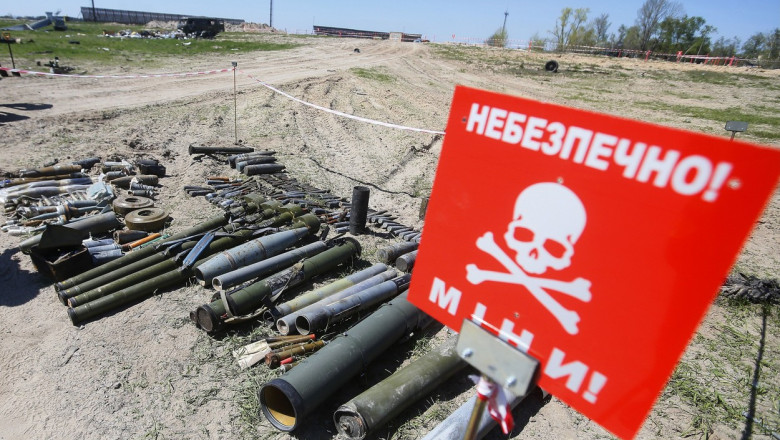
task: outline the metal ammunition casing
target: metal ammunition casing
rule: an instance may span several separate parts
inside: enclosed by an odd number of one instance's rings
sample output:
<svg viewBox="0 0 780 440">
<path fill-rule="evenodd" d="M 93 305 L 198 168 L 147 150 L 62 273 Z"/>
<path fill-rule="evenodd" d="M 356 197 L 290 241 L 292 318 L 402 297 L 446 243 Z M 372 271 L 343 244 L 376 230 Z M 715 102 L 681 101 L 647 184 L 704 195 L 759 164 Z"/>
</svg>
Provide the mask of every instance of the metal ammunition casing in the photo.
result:
<svg viewBox="0 0 780 440">
<path fill-rule="evenodd" d="M 243 147 L 241 146 L 223 147 L 205 146 L 193 144 L 189 146 L 188 151 L 190 155 L 197 154 L 220 154 L 243 153 L 248 153 L 254 151 L 254 147 Z"/>
<path fill-rule="evenodd" d="M 354 294 L 382 283 L 395 277 L 397 273 L 395 269 L 388 269 L 354 285 L 322 297 L 281 317 L 276 320 L 276 325 L 277 329 L 281 334 L 285 335 L 297 333 L 296 320 L 300 315 L 317 309 L 331 302 L 337 301 Z"/>
<path fill-rule="evenodd" d="M 218 290 L 226 290 L 239 285 L 252 279 L 266 276 L 291 266 L 301 260 L 315 255 L 326 250 L 328 245 L 321 241 L 317 241 L 306 245 L 234 270 L 226 273 L 215 276 L 211 281 L 214 288 Z"/>
<path fill-rule="evenodd" d="M 195 277 L 201 285 L 210 287 L 214 277 L 257 262 L 278 254 L 313 232 L 307 227 L 283 231 L 251 240 L 234 248 L 225 251 L 215 256 L 195 270 Z"/>
<path fill-rule="evenodd" d="M 231 168 L 236 168 L 236 163 L 242 161 L 252 158 L 263 156 L 271 156 L 275 154 L 275 151 L 271 151 L 265 150 L 267 151 L 257 151 L 248 153 L 244 153 L 238 154 L 228 157 L 228 161 Z"/>
<path fill-rule="evenodd" d="M 81 165 L 57 165 L 53 166 L 28 170 L 23 170 L 19 172 L 19 177 L 25 178 L 26 177 L 37 177 L 59 175 L 74 173 L 81 171 Z"/>
<path fill-rule="evenodd" d="M 237 291 L 226 297 L 234 315 L 241 315 L 255 310 L 269 297 L 279 289 L 295 286 L 323 273 L 327 272 L 339 265 L 348 261 L 360 253 L 360 244 L 354 239 L 344 239 L 340 243 L 318 254 L 308 258 L 298 265 L 264 279 Z M 221 316 L 226 313 L 225 306 L 221 299 L 199 307 L 197 311 L 197 321 L 200 327 L 208 331 L 218 330 L 223 325 Z"/>
<path fill-rule="evenodd" d="M 125 287 L 75 307 L 67 309 L 69 316 L 74 325 L 98 315 L 149 295 L 156 290 L 170 287 L 187 280 L 191 275 L 191 270 L 180 270 L 177 265 L 175 269 L 145 280 L 138 277 L 129 276 L 124 281 L 131 283 Z M 200 265 L 215 253 L 243 242 L 251 236 L 251 231 L 245 230 L 237 232 L 230 236 L 222 237 L 211 242 L 200 256 L 194 267 Z"/>
<path fill-rule="evenodd" d="M 114 232 L 113 236 L 115 241 L 119 244 L 124 244 L 129 243 L 145 238 L 150 233 L 143 231 L 138 231 L 126 229 L 120 230 Z"/>
<path fill-rule="evenodd" d="M 394 263 L 398 257 L 406 253 L 416 250 L 418 247 L 418 243 L 407 242 L 395 244 L 378 249 L 377 254 L 377 258 L 381 261 L 387 263 Z"/>
<path fill-rule="evenodd" d="M 111 184 L 120 188 L 125 189 L 130 189 L 130 185 L 133 180 L 140 184 L 145 185 L 153 186 L 157 185 L 159 181 L 159 177 L 155 175 L 136 175 L 134 176 L 128 176 L 117 178 L 111 181 Z"/>
<path fill-rule="evenodd" d="M 322 287 L 300 295 L 282 304 L 275 306 L 262 315 L 267 324 L 273 324 L 278 318 L 289 314 L 302 308 L 372 277 L 389 269 L 385 264 L 377 263 L 370 267 L 332 282 Z"/>
<path fill-rule="evenodd" d="M 359 312 L 384 301 L 398 294 L 399 291 L 408 287 L 412 275 L 406 274 L 400 277 L 368 288 L 354 294 L 299 315 L 295 321 L 298 333 L 303 334 L 314 333 L 330 325 L 343 320 Z"/>
<path fill-rule="evenodd" d="M 301 344 L 276 352 L 268 353 L 265 357 L 265 363 L 269 368 L 274 369 L 279 367 L 281 361 L 296 355 L 299 355 L 316 351 L 325 346 L 325 341 L 315 341 L 305 344 Z"/>
<path fill-rule="evenodd" d="M 443 344 L 406 366 L 338 408 L 332 417 L 340 434 L 351 440 L 362 440 L 371 432 L 387 423 L 412 404 L 429 394 L 455 373 L 468 365 L 460 359 L 456 350 L 457 338 L 451 337 Z"/>
<path fill-rule="evenodd" d="M 426 315 L 409 302 L 404 295 L 383 306 L 355 326 L 347 333 L 336 338 L 318 351 L 300 362 L 297 367 L 281 376 L 263 385 L 258 391 L 261 410 L 266 419 L 277 429 L 288 432 L 298 427 L 308 414 L 314 410 L 337 390 L 359 373 L 371 362 L 403 336 L 427 323 Z"/>
<path fill-rule="evenodd" d="M 273 163 L 267 163 L 269 164 L 264 164 L 248 165 L 243 168 L 243 174 L 250 176 L 265 174 L 271 174 L 283 171 L 286 167 L 284 165 Z"/>
<path fill-rule="evenodd" d="M 99 214 L 88 217 L 77 222 L 73 222 L 63 225 L 66 227 L 81 232 L 83 238 L 87 238 L 91 234 L 96 234 L 109 231 L 122 226 L 113 212 L 106 212 L 108 213 Z M 42 237 L 42 233 L 28 239 L 20 243 L 19 247 L 24 253 L 28 253 L 31 248 L 39 243 Z"/>
<path fill-rule="evenodd" d="M 418 251 L 414 249 L 414 251 L 409 252 L 400 256 L 396 260 L 396 268 L 404 272 L 410 272 L 412 269 L 415 262 Z"/>
<path fill-rule="evenodd" d="M 132 263 L 142 260 L 153 255 L 158 251 L 153 247 L 147 247 L 133 251 L 119 259 L 90 270 L 54 285 L 57 291 L 61 291 L 75 286 L 79 284 L 105 274 L 115 273 Z M 225 215 L 219 215 L 205 221 L 197 225 L 176 234 L 170 236 L 160 242 L 172 241 L 202 233 L 228 224 L 228 217 Z M 115 276 L 120 277 L 133 272 L 126 272 Z"/>
<path fill-rule="evenodd" d="M 270 163 L 274 163 L 278 160 L 272 156 L 256 156 L 258 157 L 248 158 L 243 160 L 235 163 L 235 169 L 239 172 L 243 172 L 244 167 L 249 165 L 266 164 Z"/>
</svg>

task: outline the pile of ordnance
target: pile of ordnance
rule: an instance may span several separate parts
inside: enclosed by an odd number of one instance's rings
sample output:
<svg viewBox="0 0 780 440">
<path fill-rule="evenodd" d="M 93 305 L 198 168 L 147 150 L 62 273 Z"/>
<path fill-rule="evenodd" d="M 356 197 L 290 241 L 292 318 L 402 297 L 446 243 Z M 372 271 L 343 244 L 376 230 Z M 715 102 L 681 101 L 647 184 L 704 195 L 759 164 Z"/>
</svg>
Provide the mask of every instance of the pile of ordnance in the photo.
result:
<svg viewBox="0 0 780 440">
<path fill-rule="evenodd" d="M 120 158 L 110 158 L 101 162 L 101 158 L 88 158 L 66 164 L 50 163 L 40 168 L 26 169 L 5 176 L 0 183 L 0 199 L 4 206 L 5 222 L 1 229 L 11 235 L 30 236 L 20 244 L 20 249 L 30 255 L 39 272 L 55 280 L 60 280 L 119 257 L 124 253 L 158 236 L 151 234 L 165 228 L 169 214 L 153 205 L 159 178 L 165 176 L 166 168 L 155 159 L 141 158 L 130 162 Z M 89 173 L 99 164 L 97 171 Z"/>
<path fill-rule="evenodd" d="M 285 372 L 257 390 L 262 413 L 272 425 L 283 431 L 296 430 L 311 412 L 400 340 L 424 329 L 432 320 L 405 299 L 422 231 L 400 224 L 390 212 L 368 209 L 369 188 L 356 186 L 350 200 L 291 178 L 271 151 L 254 151 L 247 147 L 216 148 L 191 145 L 190 154 L 219 155 L 233 153 L 224 163 L 242 174 L 238 177 L 212 176 L 200 184 L 183 187 L 190 197 L 201 197 L 220 209 L 214 217 L 172 235 L 164 233 L 146 244 L 120 247 L 118 258 L 104 260 L 68 277 L 59 277 L 54 289 L 75 326 L 153 295 L 158 290 L 184 287 L 191 279 L 214 292 L 211 300 L 188 313 L 196 327 L 213 335 L 246 322 L 265 323 L 279 334 L 252 343 L 233 353 L 242 369 L 260 363 Z M 112 236 L 121 237 L 117 215 L 124 215 L 124 223 L 132 230 L 139 230 L 129 208 L 147 195 L 153 195 L 152 180 L 107 173 L 130 173 L 127 161 L 103 169 L 103 179 L 95 183 L 60 183 L 69 195 L 57 197 L 63 212 L 74 212 L 54 217 L 27 214 L 27 196 L 6 197 L 6 212 L 22 227 L 44 229 L 37 242 L 22 243 L 29 252 L 44 245 L 59 252 L 78 242 L 78 250 L 100 245 L 81 241 L 90 234 L 93 238 L 117 229 Z M 339 408 L 333 418 L 340 433 L 349 438 L 363 438 L 424 396 L 466 365 L 455 352 L 453 339 L 448 341 Z M 389 234 L 371 262 L 361 258 L 360 236 L 380 229 Z M 94 197 L 93 185 L 102 184 L 99 190 L 108 193 L 118 180 L 128 178 L 128 196 Z M 99 227 L 80 227 L 76 218 L 88 215 L 92 218 L 111 218 Z M 54 191 L 40 195 L 51 203 Z M 461 423 L 455 433 L 465 430 L 465 418 Z M 155 209 L 144 204 L 140 211 Z M 85 197 L 72 195 L 83 190 Z"/>
</svg>

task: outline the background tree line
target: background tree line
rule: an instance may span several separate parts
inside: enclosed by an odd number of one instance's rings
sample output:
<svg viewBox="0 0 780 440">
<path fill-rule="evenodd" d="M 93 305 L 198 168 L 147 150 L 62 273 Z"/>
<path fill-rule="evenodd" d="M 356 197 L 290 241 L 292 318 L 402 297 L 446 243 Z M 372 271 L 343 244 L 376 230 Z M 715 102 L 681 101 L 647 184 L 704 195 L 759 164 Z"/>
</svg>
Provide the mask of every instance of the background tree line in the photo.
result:
<svg viewBox="0 0 780 440">
<path fill-rule="evenodd" d="M 764 60 L 780 60 L 780 27 L 764 33 L 759 32 L 751 36 L 743 44 L 738 37 L 731 38 L 721 37 L 713 41 L 717 28 L 707 24 L 703 17 L 685 15 L 681 4 L 673 0 L 645 0 L 637 12 L 637 17 L 633 26 L 620 25 L 615 32 L 609 33 L 612 24 L 609 20 L 609 14 L 603 13 L 589 20 L 590 8 L 563 8 L 550 33 L 553 38 L 546 38 L 535 35 L 530 38 L 535 42 L 552 42 L 560 52 L 574 46 L 595 46 L 626 50 L 651 51 L 657 53 L 676 54 L 680 52 L 684 55 L 736 56 L 753 59 L 759 57 Z M 504 46 L 508 37 L 504 28 L 497 31 L 488 41 L 492 46 Z"/>
</svg>

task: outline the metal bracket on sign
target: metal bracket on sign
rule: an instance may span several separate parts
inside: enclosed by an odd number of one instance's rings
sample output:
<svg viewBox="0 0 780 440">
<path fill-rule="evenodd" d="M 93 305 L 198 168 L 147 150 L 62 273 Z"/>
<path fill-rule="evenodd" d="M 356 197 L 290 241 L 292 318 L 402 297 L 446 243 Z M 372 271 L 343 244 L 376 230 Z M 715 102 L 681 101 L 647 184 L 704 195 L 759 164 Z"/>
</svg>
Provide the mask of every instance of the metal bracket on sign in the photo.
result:
<svg viewBox="0 0 780 440">
<path fill-rule="evenodd" d="M 528 393 L 536 383 L 539 361 L 498 338 L 467 318 L 462 324 L 456 347 L 460 357 L 494 382 L 517 396 L 522 396 Z"/>
</svg>

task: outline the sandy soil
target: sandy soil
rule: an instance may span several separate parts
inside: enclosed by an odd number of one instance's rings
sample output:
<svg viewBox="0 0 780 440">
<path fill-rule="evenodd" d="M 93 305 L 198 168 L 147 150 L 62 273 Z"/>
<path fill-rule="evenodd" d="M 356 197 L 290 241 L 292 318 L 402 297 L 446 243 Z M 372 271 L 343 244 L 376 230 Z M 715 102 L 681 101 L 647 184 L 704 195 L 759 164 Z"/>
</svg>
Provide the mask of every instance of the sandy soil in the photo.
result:
<svg viewBox="0 0 780 440">
<path fill-rule="evenodd" d="M 718 104 L 726 107 L 765 97 L 713 92 L 713 85 L 687 86 L 683 97 L 674 81 L 659 82 L 655 75 L 668 69 L 726 69 L 565 55 L 557 58 L 563 69 L 559 75 L 512 75 L 435 56 L 428 45 L 352 40 L 308 38 L 300 48 L 282 52 L 238 53 L 232 59 L 190 58 L 169 63 L 166 72 L 187 72 L 226 68 L 237 60 L 237 136 L 247 145 L 276 150 L 294 177 L 348 197 L 354 184 L 371 185 L 371 208 L 392 210 L 408 225 L 422 226 L 417 216 L 420 202 L 430 189 L 441 145 L 441 136 L 385 128 L 338 117 L 295 103 L 266 89 L 248 75 L 278 87 L 298 98 L 346 113 L 412 127 L 443 131 L 455 83 L 724 135 L 721 122 L 680 118 L 631 103 L 652 100 L 664 86 L 674 102 L 696 100 L 698 95 L 718 93 Z M 209 300 L 211 293 L 195 285 L 166 292 L 81 327 L 72 326 L 50 283 L 37 274 L 29 258 L 15 250 L 20 239 L 3 233 L 0 237 L 0 372 L 0 439 L 57 438 L 287 438 L 262 421 L 247 430 L 247 407 L 256 377 L 235 367 L 229 353 L 232 341 L 209 337 L 189 323 L 187 312 Z M 79 159 L 92 156 L 153 157 L 163 160 L 170 175 L 162 180 L 158 204 L 173 213 L 173 232 L 215 215 L 219 211 L 201 199 L 189 199 L 180 187 L 201 182 L 208 175 L 231 173 L 226 165 L 207 157 L 197 160 L 187 154 L 188 144 L 231 145 L 235 139 L 233 111 L 233 74 L 144 79 L 11 78 L 0 81 L 0 172 L 36 166 L 54 158 Z M 535 396 L 522 410 L 514 438 L 604 438 L 610 434 L 554 398 L 544 401 Z M 776 278 L 780 268 L 780 196 L 776 194 L 737 264 Z M 681 438 L 694 417 L 683 404 L 655 409 L 638 438 Z M 418 406 L 379 438 L 415 438 L 442 418 L 426 406 Z M 458 379 L 430 406 L 445 414 L 472 392 L 466 379 Z M 333 438 L 336 431 L 324 411 L 297 438 Z M 597 86 L 600 76 L 619 69 L 626 76 L 623 90 L 606 91 Z M 381 82 L 360 77 L 349 70 L 356 67 L 384 73 L 393 79 Z M 540 70 L 548 56 L 521 54 L 526 68 Z M 739 436 L 732 428 L 722 427 L 716 432 L 724 438 Z M 100 74 L 155 73 L 118 68 Z M 751 72 L 777 81 L 777 72 Z M 565 70 L 574 64 L 584 66 L 576 75 Z M 719 309 L 715 306 L 706 321 L 717 320 Z M 574 98 L 575 88 L 591 100 Z M 768 98 L 777 101 L 778 91 Z"/>
</svg>

